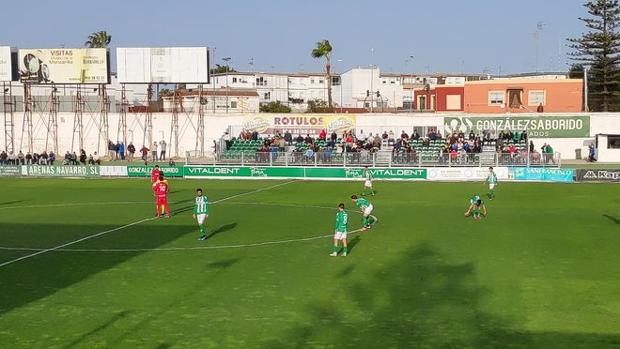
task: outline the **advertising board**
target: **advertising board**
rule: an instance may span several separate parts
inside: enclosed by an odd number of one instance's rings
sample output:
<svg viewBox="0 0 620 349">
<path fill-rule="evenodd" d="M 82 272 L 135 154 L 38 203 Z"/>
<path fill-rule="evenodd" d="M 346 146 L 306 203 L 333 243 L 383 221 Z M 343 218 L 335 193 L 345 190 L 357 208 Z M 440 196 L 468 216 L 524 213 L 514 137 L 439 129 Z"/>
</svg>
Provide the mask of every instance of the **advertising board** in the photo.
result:
<svg viewBox="0 0 620 349">
<path fill-rule="evenodd" d="M 108 55 L 107 49 L 103 48 L 81 48 L 77 49 L 63 48 L 57 48 L 53 49 L 19 49 L 19 75 L 22 82 L 45 84 L 106 84 L 110 82 Z"/>
<path fill-rule="evenodd" d="M 159 48 L 118 48 L 116 52 L 117 54 L 117 68 L 119 83 L 209 83 L 209 60 L 207 47 L 163 47 Z"/>
</svg>

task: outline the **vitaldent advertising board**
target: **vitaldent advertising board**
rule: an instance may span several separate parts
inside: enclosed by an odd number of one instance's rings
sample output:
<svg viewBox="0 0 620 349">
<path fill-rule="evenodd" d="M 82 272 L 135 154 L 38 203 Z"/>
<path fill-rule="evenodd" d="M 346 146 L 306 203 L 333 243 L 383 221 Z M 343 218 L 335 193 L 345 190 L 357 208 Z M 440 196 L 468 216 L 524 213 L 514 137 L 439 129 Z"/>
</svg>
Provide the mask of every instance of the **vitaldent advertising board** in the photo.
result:
<svg viewBox="0 0 620 349">
<path fill-rule="evenodd" d="M 496 132 L 511 130 L 512 131 L 527 131 L 530 138 L 585 138 L 590 136 L 590 116 L 502 116 L 498 117 L 494 116 L 490 117 L 444 117 L 444 129 L 446 133 L 459 132 L 469 133 L 472 129 L 476 132 L 487 130 L 496 130 Z"/>
<path fill-rule="evenodd" d="M 117 66 L 119 82 L 124 83 L 209 83 L 209 64 L 208 51 L 207 47 L 162 47 L 160 48 L 119 48 L 116 50 L 117 56 Z"/>
<path fill-rule="evenodd" d="M 362 179 L 364 170 L 360 168 L 333 168 L 311 167 L 270 167 L 230 166 L 185 166 L 184 171 L 185 177 L 190 178 L 226 177 L 233 178 L 279 178 L 334 179 Z M 373 178 L 378 179 L 403 180 L 421 180 L 426 179 L 427 173 L 427 169 L 409 168 L 371 168 L 370 171 Z"/>
<path fill-rule="evenodd" d="M 22 82 L 46 84 L 104 84 L 109 83 L 110 79 L 107 48 L 84 48 L 78 49 L 58 48 L 56 49 L 19 49 L 19 75 Z"/>
</svg>

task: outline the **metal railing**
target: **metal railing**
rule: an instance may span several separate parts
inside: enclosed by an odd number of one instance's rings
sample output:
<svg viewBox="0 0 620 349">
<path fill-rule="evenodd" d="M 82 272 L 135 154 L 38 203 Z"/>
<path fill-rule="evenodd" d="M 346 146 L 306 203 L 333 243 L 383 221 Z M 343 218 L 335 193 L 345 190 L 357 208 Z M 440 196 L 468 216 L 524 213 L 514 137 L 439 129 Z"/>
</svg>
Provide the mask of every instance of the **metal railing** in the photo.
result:
<svg viewBox="0 0 620 349">
<path fill-rule="evenodd" d="M 547 154 L 533 153 L 529 154 L 525 152 L 512 154 L 491 152 L 449 154 L 445 153 L 383 152 L 376 153 L 364 152 L 339 152 L 330 150 L 315 152 L 274 152 L 225 152 L 217 155 L 211 160 L 193 157 L 191 153 L 187 153 L 186 164 L 194 164 L 268 166 L 310 166 L 359 167 L 363 166 L 376 167 L 466 167 L 509 166 L 542 167 L 561 167 L 561 153 Z"/>
</svg>

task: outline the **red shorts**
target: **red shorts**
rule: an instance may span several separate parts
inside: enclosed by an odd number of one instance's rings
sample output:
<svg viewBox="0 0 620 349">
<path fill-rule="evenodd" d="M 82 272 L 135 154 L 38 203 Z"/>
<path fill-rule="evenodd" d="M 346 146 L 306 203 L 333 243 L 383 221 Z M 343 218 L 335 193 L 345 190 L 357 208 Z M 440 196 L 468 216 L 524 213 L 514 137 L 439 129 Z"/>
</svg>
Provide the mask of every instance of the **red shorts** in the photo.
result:
<svg viewBox="0 0 620 349">
<path fill-rule="evenodd" d="M 167 197 L 157 197 L 156 204 L 159 205 L 167 205 Z"/>
</svg>

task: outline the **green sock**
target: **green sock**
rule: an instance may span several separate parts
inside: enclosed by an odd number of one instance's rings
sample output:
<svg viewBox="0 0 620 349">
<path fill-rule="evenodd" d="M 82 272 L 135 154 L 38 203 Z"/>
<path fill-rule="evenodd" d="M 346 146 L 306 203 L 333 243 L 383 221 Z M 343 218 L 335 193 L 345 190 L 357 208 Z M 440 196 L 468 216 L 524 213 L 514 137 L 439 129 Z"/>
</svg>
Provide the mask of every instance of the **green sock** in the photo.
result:
<svg viewBox="0 0 620 349">
<path fill-rule="evenodd" d="M 363 217 L 362 221 L 362 225 L 365 226 L 369 225 L 368 224 L 368 219 L 367 217 Z"/>
<path fill-rule="evenodd" d="M 495 193 L 494 190 L 491 190 L 489 195 L 494 198 L 495 197 Z"/>
<path fill-rule="evenodd" d="M 345 253 L 346 255 L 347 251 L 347 246 L 344 246 L 343 249 L 343 253 Z"/>
<path fill-rule="evenodd" d="M 339 249 L 337 245 L 333 245 L 332 251 L 334 252 L 332 253 L 338 253 Z"/>
<path fill-rule="evenodd" d="M 368 219 L 368 224 L 370 225 L 374 223 L 375 219 L 371 216 L 369 216 Z"/>
<path fill-rule="evenodd" d="M 203 225 L 199 225 L 200 237 L 202 237 L 206 236 L 206 227 Z"/>
</svg>

